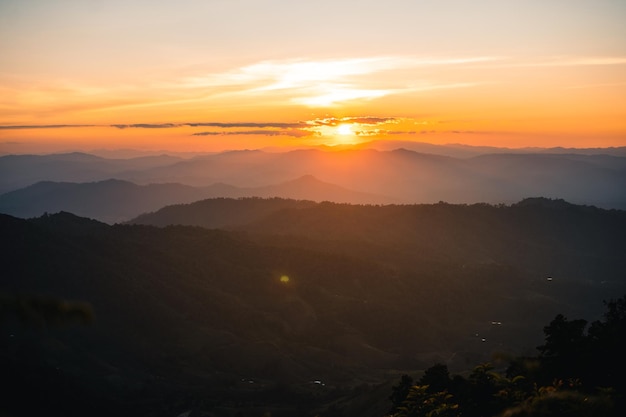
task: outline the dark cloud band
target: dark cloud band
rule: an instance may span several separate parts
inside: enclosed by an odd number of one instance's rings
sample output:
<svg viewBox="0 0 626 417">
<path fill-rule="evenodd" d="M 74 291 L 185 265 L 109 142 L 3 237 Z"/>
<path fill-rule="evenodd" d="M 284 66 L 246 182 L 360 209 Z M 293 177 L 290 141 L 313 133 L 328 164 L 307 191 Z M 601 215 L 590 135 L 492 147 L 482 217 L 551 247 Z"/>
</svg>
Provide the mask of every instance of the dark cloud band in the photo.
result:
<svg viewBox="0 0 626 417">
<path fill-rule="evenodd" d="M 303 137 L 315 135 L 315 133 L 307 131 L 299 130 L 289 130 L 285 131 L 275 130 L 250 130 L 246 131 L 213 131 L 201 132 L 193 133 L 192 136 L 225 136 L 248 135 L 278 136 Z"/>
<path fill-rule="evenodd" d="M 232 128 L 267 128 L 288 129 L 301 128 L 309 126 L 308 124 L 303 122 L 291 123 L 262 122 L 249 122 L 233 123 L 211 122 L 202 122 L 200 123 L 185 123 L 184 126 L 197 127 L 209 127 Z"/>
<path fill-rule="evenodd" d="M 65 125 L 60 125 L 0 125 L 0 130 L 14 130 L 37 129 L 48 129 L 69 128 L 77 128 L 90 127 L 94 127 L 97 125 Z"/>
<path fill-rule="evenodd" d="M 117 128 L 119 129 L 136 128 L 152 129 L 169 128 L 179 127 L 183 125 L 177 124 L 168 123 L 164 123 L 162 124 L 114 124 L 109 126 Z"/>
</svg>

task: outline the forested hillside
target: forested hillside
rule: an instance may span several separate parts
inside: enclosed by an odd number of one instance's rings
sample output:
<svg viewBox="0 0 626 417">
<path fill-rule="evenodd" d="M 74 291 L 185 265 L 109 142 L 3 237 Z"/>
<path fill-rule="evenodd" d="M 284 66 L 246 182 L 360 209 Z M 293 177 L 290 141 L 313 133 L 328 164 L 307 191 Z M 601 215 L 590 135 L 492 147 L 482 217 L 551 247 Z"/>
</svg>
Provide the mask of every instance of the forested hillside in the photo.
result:
<svg viewBox="0 0 626 417">
<path fill-rule="evenodd" d="M 192 408 L 224 416 L 270 412 L 275 416 L 333 415 L 360 407 L 360 415 L 382 416 L 389 408 L 387 383 L 403 373 L 418 373 L 439 361 L 455 372 L 463 372 L 498 355 L 532 354 L 541 341 L 541 327 L 559 312 L 571 317 L 600 318 L 602 301 L 624 293 L 624 213 L 570 205 L 556 200 L 529 200 L 510 207 L 437 205 L 415 206 L 357 206 L 275 199 L 217 199 L 155 213 L 183 214 L 176 223 L 204 221 L 211 229 L 189 226 L 108 225 L 62 212 L 27 221 L 2 215 L 1 222 L 3 333 L 0 353 L 10 400 L 6 406 L 11 415 L 30 415 L 54 408 L 64 415 L 134 415 L 175 416 Z M 46 401 L 29 401 L 34 392 Z"/>
<path fill-rule="evenodd" d="M 609 286 L 623 280 L 626 260 L 623 254 L 626 250 L 626 212 L 570 204 L 564 201 L 541 198 L 530 198 L 509 206 L 480 204 L 470 205 L 437 204 L 372 206 L 306 202 L 277 199 L 217 199 L 200 201 L 192 204 L 171 206 L 138 217 L 129 223 L 163 226 L 177 224 L 244 231 L 252 235 L 273 236 L 284 243 L 375 259 L 395 267 L 423 269 L 425 264 L 487 265 L 512 267 L 535 279 L 551 276 L 558 281 L 583 280 Z"/>
</svg>

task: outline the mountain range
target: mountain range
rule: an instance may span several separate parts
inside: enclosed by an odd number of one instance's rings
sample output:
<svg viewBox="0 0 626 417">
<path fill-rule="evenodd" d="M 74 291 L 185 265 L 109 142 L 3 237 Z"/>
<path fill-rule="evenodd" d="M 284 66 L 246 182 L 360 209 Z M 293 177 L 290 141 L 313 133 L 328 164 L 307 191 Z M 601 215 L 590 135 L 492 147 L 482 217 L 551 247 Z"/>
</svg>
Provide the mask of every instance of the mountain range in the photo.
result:
<svg viewBox="0 0 626 417">
<path fill-rule="evenodd" d="M 599 319 L 603 302 L 626 293 L 623 271 L 626 267 L 626 156 L 623 148 L 596 150 L 538 149 L 516 150 L 380 142 L 360 148 L 271 151 L 237 151 L 191 156 L 152 155 L 123 159 L 78 153 L 47 155 L 9 155 L 0 157 L 0 214 L 0 309 L 4 332 L 0 336 L 0 362 L 6 400 L 2 411 L 16 416 L 54 413 L 67 416 L 233 416 L 237 415 L 310 416 L 384 416 L 392 381 L 404 373 L 419 373 L 437 361 L 460 373 L 479 363 L 517 355 L 532 356 L 541 340 L 541 327 L 557 314 Z"/>
<path fill-rule="evenodd" d="M 45 213 L 54 213 L 65 211 L 111 224 L 126 221 L 143 213 L 155 211 L 167 205 L 187 203 L 214 197 L 277 197 L 323 201 L 347 202 L 361 204 L 377 204 L 393 202 L 390 198 L 352 191 L 339 186 L 322 182 L 309 175 L 279 184 L 261 187 L 238 187 L 218 183 L 204 187 L 189 186 L 177 183 L 161 184 L 137 185 L 128 181 L 111 179 L 97 182 L 79 183 L 42 181 L 30 186 L 0 195 L 0 212 L 24 218 L 38 217 Z"/>
<path fill-rule="evenodd" d="M 385 150 L 351 149 L 333 151 L 313 149 L 282 152 L 236 151 L 199 156 L 187 159 L 164 155 L 118 159 L 104 158 L 81 153 L 46 155 L 12 155 L 0 157 L 0 212 L 28 217 L 64 210 L 108 222 L 125 221 L 145 211 L 153 211 L 163 206 L 214 197 L 278 197 L 360 204 L 419 203 L 433 202 L 510 204 L 528 197 L 560 198 L 578 204 L 592 205 L 603 208 L 626 209 L 626 156 L 620 156 L 619 148 L 599 153 L 558 153 L 558 149 L 531 153 L 505 152 L 496 148 L 489 153 L 468 157 L 459 157 L 422 153 L 404 149 Z"/>
</svg>

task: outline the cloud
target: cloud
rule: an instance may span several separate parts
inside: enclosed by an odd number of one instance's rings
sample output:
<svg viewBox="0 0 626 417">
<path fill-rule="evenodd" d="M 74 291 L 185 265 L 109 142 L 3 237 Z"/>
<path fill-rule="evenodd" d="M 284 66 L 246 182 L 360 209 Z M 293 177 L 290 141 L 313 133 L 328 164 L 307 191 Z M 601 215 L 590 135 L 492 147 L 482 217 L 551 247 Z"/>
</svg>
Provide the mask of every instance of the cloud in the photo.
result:
<svg viewBox="0 0 626 417">
<path fill-rule="evenodd" d="M 396 131 L 384 130 L 386 131 L 381 131 L 381 134 L 390 135 L 411 135 L 419 133 L 416 131 Z M 424 133 L 424 131 L 420 132 L 423 133 Z"/>
<path fill-rule="evenodd" d="M 393 93 L 395 90 L 371 90 L 339 85 L 340 84 L 331 84 L 323 86 L 318 86 L 317 91 L 307 96 L 297 97 L 293 98 L 292 102 L 306 105 L 312 107 L 327 107 L 332 106 L 340 102 L 359 100 L 370 100 L 386 96 Z"/>
<path fill-rule="evenodd" d="M 373 117 L 368 116 L 364 117 L 350 117 L 342 118 L 341 120 L 347 121 L 352 123 L 356 123 L 366 125 L 376 125 L 392 123 L 393 124 L 399 123 L 399 119 L 394 117 L 387 117 L 383 118 L 379 117 Z"/>
<path fill-rule="evenodd" d="M 0 86 L 4 113 L 24 116 L 21 121 L 34 115 L 44 120 L 64 121 L 79 114 L 100 112 L 124 114 L 128 110 L 141 110 L 140 114 L 183 114 L 198 114 L 198 109 L 207 107 L 236 109 L 243 104 L 266 108 L 274 108 L 297 105 L 318 108 L 332 108 L 347 102 L 365 102 L 399 94 L 418 94 L 424 91 L 446 88 L 459 88 L 474 85 L 475 79 L 467 79 L 469 72 L 461 71 L 460 79 L 444 79 L 450 75 L 443 70 L 450 67 L 466 68 L 488 65 L 501 58 L 486 56 L 434 57 L 395 56 L 373 56 L 333 59 L 290 59 L 258 61 L 239 66 L 215 68 L 208 63 L 206 68 L 188 68 L 185 76 L 179 70 L 125 80 L 112 80 L 107 84 L 64 80 L 35 82 L 27 76 L 9 84 L 10 88 Z M 120 129 L 133 128 L 153 129 L 175 127 L 149 123 L 132 125 L 123 123 L 113 126 Z M 298 128 L 301 126 L 285 126 L 285 128 Z"/>
<path fill-rule="evenodd" d="M 97 125 L 93 124 L 65 124 L 43 125 L 0 125 L 0 130 L 42 129 L 76 128 L 95 127 L 111 127 L 119 129 L 165 129 L 182 127 L 186 126 L 191 127 L 207 127 L 230 128 L 263 128 L 286 129 L 294 129 L 303 128 L 309 126 L 309 122 L 237 122 L 233 123 L 229 122 L 195 122 L 191 123 L 185 122 L 183 123 L 144 123 L 122 124 Z"/>
<path fill-rule="evenodd" d="M 314 119 L 307 121 L 308 127 L 303 129 L 314 133 L 321 136 L 334 136 L 338 134 L 338 126 L 345 125 L 349 125 L 352 132 L 357 136 L 365 137 L 370 136 L 382 136 L 394 134 L 398 134 L 411 135 L 420 133 L 413 130 L 409 131 L 402 129 L 402 125 L 424 125 L 429 123 L 410 118 L 387 116 L 389 117 L 366 116 L 348 116 L 346 117 L 331 117 Z"/>
<path fill-rule="evenodd" d="M 391 76 L 394 71 L 417 68 L 455 66 L 480 64 L 500 59 L 492 56 L 460 57 L 433 57 L 379 56 L 377 57 L 311 60 L 302 59 L 262 61 L 223 72 L 187 78 L 180 81 L 178 87 L 195 91 L 206 91 L 210 94 L 221 95 L 249 95 L 257 97 L 264 95 L 275 97 L 287 104 L 294 103 L 312 107 L 330 107 L 343 102 L 358 100 L 371 100 L 394 94 L 435 89 L 467 87 L 472 83 L 442 83 L 419 80 L 417 88 L 410 85 L 416 81 L 407 80 L 405 76 Z M 386 73 L 383 78 L 380 73 Z"/>
<path fill-rule="evenodd" d="M 183 122 L 139 123 L 95 125 L 64 124 L 52 125 L 0 125 L 0 130 L 23 129 L 87 128 L 89 127 L 117 129 L 121 130 L 134 129 L 170 129 L 175 131 L 179 128 L 191 128 L 192 132 L 185 130 L 185 134 L 189 134 L 193 136 L 238 136 L 245 135 L 301 137 L 318 136 L 331 136 L 336 134 L 336 127 L 343 124 L 350 124 L 356 136 L 373 136 L 393 134 L 415 134 L 416 132 L 397 131 L 393 126 L 412 121 L 414 125 L 418 122 L 411 119 L 394 117 L 356 116 L 347 117 L 328 117 L 302 121 L 290 122 L 221 122 L 217 121 L 201 122 Z M 211 130 L 193 132 L 201 128 L 215 128 Z"/>
<path fill-rule="evenodd" d="M 115 127 L 119 129 L 136 128 L 154 129 L 169 128 L 179 127 L 182 125 L 170 123 L 163 123 L 161 124 L 115 124 L 109 126 L 114 127 Z"/>
<path fill-rule="evenodd" d="M 201 122 L 199 123 L 185 123 L 184 126 L 197 127 L 210 127 L 233 128 L 252 128 L 256 127 L 261 128 L 274 128 L 285 129 L 306 127 L 307 124 L 303 122 L 290 123 L 272 122 L 244 122 L 234 123 L 212 122 Z"/>
<path fill-rule="evenodd" d="M 247 131 L 217 131 L 197 132 L 192 134 L 192 136 L 227 136 L 250 135 L 277 136 L 304 137 L 315 135 L 316 133 L 308 131 L 298 130 L 288 130 L 284 131 L 278 130 L 251 130 Z"/>
<path fill-rule="evenodd" d="M 80 125 L 58 124 L 53 125 L 0 125 L 0 130 L 11 130 L 34 129 L 55 129 L 63 128 L 86 127 L 93 127 L 96 125 Z"/>
<path fill-rule="evenodd" d="M 278 122 L 209 122 L 195 122 L 193 123 L 180 123 L 176 124 L 172 123 L 142 124 L 114 124 L 110 126 L 121 129 L 132 128 L 146 128 L 150 129 L 171 128 L 184 126 L 193 127 L 209 127 L 232 128 L 275 128 L 282 129 L 299 128 L 307 126 L 307 124 L 303 122 L 290 123 Z"/>
<path fill-rule="evenodd" d="M 308 122 L 308 125 L 327 126 L 336 126 L 343 123 L 354 123 L 364 125 L 377 125 L 390 123 L 394 124 L 399 122 L 399 119 L 394 117 L 380 117 L 363 116 L 359 117 L 349 117 L 337 118 L 333 117 L 321 119 L 315 119 Z"/>
</svg>

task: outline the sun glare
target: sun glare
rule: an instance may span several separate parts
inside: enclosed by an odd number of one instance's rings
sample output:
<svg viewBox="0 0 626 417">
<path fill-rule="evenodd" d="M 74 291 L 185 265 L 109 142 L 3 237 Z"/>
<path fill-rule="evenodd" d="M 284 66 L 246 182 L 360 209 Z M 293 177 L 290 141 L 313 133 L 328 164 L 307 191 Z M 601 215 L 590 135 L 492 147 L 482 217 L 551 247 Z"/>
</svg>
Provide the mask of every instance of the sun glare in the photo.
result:
<svg viewBox="0 0 626 417">
<path fill-rule="evenodd" d="M 352 129 L 352 125 L 348 124 L 341 124 L 337 126 L 336 131 L 338 135 L 347 136 L 355 135 Z"/>
<path fill-rule="evenodd" d="M 358 138 L 357 133 L 353 130 L 356 125 L 349 123 L 342 123 L 334 127 L 334 131 L 332 135 L 332 145 L 353 145 L 358 143 Z"/>
</svg>

